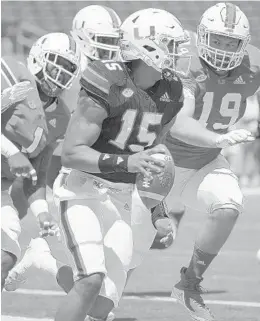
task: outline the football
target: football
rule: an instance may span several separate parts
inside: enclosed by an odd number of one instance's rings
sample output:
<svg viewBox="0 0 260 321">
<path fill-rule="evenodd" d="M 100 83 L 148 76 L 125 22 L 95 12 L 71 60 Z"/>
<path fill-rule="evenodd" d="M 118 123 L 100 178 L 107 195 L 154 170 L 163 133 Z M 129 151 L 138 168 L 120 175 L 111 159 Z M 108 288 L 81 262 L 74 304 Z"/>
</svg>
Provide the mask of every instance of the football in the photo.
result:
<svg viewBox="0 0 260 321">
<path fill-rule="evenodd" d="M 165 154 L 160 153 L 151 155 L 154 159 L 163 160 L 165 161 L 165 165 L 164 170 L 160 173 L 152 172 L 152 178 L 148 179 L 141 173 L 137 174 L 136 180 L 136 184 L 139 195 L 141 199 L 147 208 L 150 209 L 156 206 L 163 201 L 170 191 L 173 185 L 174 181 L 175 173 L 174 162 L 170 152 L 166 149 L 167 153 Z"/>
</svg>

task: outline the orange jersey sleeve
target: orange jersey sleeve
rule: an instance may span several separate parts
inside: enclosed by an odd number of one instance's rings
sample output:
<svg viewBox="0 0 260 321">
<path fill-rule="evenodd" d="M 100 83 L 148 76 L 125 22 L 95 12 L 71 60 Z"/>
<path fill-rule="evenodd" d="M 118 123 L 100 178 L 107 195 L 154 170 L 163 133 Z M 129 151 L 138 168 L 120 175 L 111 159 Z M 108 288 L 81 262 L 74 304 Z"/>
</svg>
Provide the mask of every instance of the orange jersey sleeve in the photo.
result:
<svg viewBox="0 0 260 321">
<path fill-rule="evenodd" d="M 10 105 L 2 113 L 2 131 L 5 136 L 20 147 L 29 154 L 29 157 L 35 157 L 41 152 L 46 145 L 48 132 L 45 115 L 34 78 L 27 69 L 26 66 L 12 57 L 1 57 L 1 85 L 2 99 L 10 100 Z"/>
</svg>

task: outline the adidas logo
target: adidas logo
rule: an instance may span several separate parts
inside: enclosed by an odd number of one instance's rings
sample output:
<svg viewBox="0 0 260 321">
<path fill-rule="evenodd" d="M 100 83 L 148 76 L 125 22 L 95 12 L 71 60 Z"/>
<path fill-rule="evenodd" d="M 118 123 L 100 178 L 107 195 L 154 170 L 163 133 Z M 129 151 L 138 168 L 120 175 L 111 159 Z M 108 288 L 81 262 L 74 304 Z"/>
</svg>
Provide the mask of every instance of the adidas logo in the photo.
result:
<svg viewBox="0 0 260 321">
<path fill-rule="evenodd" d="M 123 158 L 119 156 L 117 160 L 117 165 L 124 161 L 124 159 Z"/>
<path fill-rule="evenodd" d="M 242 77 L 243 76 L 240 76 L 232 83 L 237 84 L 245 84 L 245 82 Z"/>
<path fill-rule="evenodd" d="M 130 208 L 128 204 L 126 203 L 125 202 L 124 208 L 125 210 L 130 211 Z"/>
<path fill-rule="evenodd" d="M 160 97 L 160 101 L 168 102 L 172 102 L 171 101 L 167 92 L 165 94 Z"/>
</svg>

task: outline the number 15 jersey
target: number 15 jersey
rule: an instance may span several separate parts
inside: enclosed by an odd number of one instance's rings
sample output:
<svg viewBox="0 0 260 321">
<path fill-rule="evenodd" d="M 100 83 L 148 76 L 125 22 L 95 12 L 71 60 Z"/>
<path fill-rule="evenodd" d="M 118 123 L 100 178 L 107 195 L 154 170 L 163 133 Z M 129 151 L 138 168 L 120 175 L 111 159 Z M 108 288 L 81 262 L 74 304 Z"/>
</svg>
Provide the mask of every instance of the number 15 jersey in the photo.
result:
<svg viewBox="0 0 260 321">
<path fill-rule="evenodd" d="M 127 69 L 124 63 L 118 62 L 109 62 L 95 61 L 88 65 L 84 72 L 80 81 L 82 88 L 81 95 L 86 94 L 99 103 L 102 107 L 106 109 L 108 116 L 103 122 L 101 132 L 99 137 L 92 147 L 94 149 L 102 153 L 117 154 L 130 154 L 144 150 L 144 148 L 151 147 L 165 125 L 170 122 L 181 108 L 183 104 L 182 84 L 179 78 L 173 77 L 169 80 L 163 79 L 159 80 L 155 85 L 146 92 L 135 86 L 130 77 Z M 103 174 L 94 174 L 110 181 L 118 182 L 133 183 L 136 175 L 128 173 L 119 173 Z"/>
<path fill-rule="evenodd" d="M 247 98 L 255 94 L 260 86 L 260 51 L 256 48 L 248 45 L 248 49 L 240 66 L 232 70 L 225 78 L 221 77 L 215 73 L 206 65 L 202 59 L 195 55 L 192 58 L 190 73 L 190 78 L 183 80 L 184 86 L 184 90 L 195 97 L 195 108 L 193 118 L 197 120 L 209 130 L 222 134 L 227 133 L 228 129 L 236 123 L 245 114 L 246 102 Z M 175 161 L 175 165 L 184 168 L 199 169 L 215 159 L 222 150 L 218 148 L 207 148 L 191 145 L 174 138 L 168 133 L 166 140 L 166 145 L 171 152 Z"/>
</svg>

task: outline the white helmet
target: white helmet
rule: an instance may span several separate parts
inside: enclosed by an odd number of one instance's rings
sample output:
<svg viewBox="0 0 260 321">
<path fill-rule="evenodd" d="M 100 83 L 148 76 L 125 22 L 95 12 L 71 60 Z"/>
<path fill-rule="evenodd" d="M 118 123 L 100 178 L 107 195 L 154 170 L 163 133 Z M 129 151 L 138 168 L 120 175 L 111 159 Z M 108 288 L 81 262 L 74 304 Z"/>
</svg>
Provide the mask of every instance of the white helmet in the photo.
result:
<svg viewBox="0 0 260 321">
<path fill-rule="evenodd" d="M 221 71 L 231 70 L 240 65 L 244 56 L 246 47 L 250 40 L 250 32 L 249 21 L 243 12 L 236 5 L 229 3 L 219 3 L 206 10 L 201 19 L 197 32 L 198 38 L 197 43 L 199 56 L 211 66 Z M 236 52 L 220 50 L 210 46 L 211 35 L 220 35 L 240 40 L 239 45 Z"/>
<path fill-rule="evenodd" d="M 186 43 L 189 39 L 180 22 L 174 15 L 164 10 L 150 8 L 135 12 L 124 21 L 121 27 L 123 33 L 123 37 L 121 41 L 121 52 L 122 58 L 126 61 L 130 61 L 140 59 L 144 61 L 147 65 L 151 66 L 160 72 L 165 68 L 175 70 L 176 64 L 176 59 L 184 56 L 187 51 L 185 48 L 179 47 L 180 44 Z"/>
<path fill-rule="evenodd" d="M 41 87 L 46 94 L 53 97 L 57 96 L 61 90 L 70 88 L 74 79 L 78 75 L 80 68 L 80 50 L 73 38 L 63 33 L 50 33 L 43 36 L 35 42 L 30 51 L 27 61 L 30 72 L 35 76 L 37 81 L 41 86 Z"/>
<path fill-rule="evenodd" d="M 73 21 L 71 34 L 77 43 L 79 44 L 82 51 L 85 55 L 91 59 L 96 60 L 102 59 L 107 60 L 116 60 L 118 57 L 120 47 L 119 46 L 119 42 L 121 35 L 120 30 L 121 20 L 114 10 L 105 6 L 95 5 L 90 5 L 80 10 L 76 15 Z"/>
</svg>

